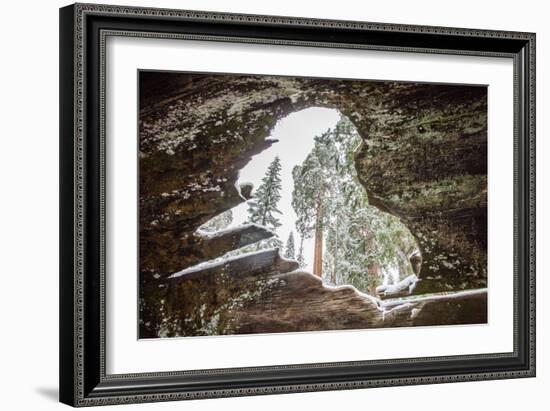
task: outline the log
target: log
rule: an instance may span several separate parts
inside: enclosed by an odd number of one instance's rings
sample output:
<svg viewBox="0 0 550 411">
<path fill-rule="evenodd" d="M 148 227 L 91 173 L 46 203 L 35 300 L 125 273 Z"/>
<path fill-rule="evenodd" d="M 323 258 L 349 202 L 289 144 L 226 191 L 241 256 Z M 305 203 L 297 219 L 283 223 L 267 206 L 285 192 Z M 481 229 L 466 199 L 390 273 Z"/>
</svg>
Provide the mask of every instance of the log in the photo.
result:
<svg viewBox="0 0 550 411">
<path fill-rule="evenodd" d="M 389 285 L 382 285 L 377 287 L 376 290 L 377 295 L 382 299 L 401 296 L 408 295 L 412 294 L 416 286 L 416 284 L 419 280 L 415 274 L 412 274 L 404 279 L 398 283 Z"/>
<path fill-rule="evenodd" d="M 278 248 L 274 248 L 236 256 L 220 261 L 202 263 L 185 269 L 170 275 L 169 279 L 177 281 L 199 279 L 206 277 L 212 277 L 223 276 L 231 278 L 246 277 L 253 277 L 272 272 L 286 273 L 300 268 L 298 262 L 280 257 Z"/>
<path fill-rule="evenodd" d="M 207 318 L 221 316 L 217 330 L 226 322 L 228 333 L 269 329 L 259 315 L 277 320 L 281 330 L 320 329 L 358 328 L 410 324 L 413 311 L 403 305 L 392 314 L 367 307 L 376 307 L 376 303 L 360 294 L 325 287 L 306 273 L 281 274 L 273 267 L 264 266 L 262 276 L 275 282 L 267 288 L 245 269 L 232 277 L 219 270 L 187 281 L 182 278 L 166 281 L 167 275 L 205 261 L 204 254 L 218 255 L 225 247 L 214 253 L 209 247 L 197 247 L 197 228 L 214 216 L 244 201 L 251 193 L 251 186 L 237 186 L 238 174 L 254 155 L 275 143 L 269 136 L 278 121 L 291 113 L 313 106 L 335 107 L 350 117 L 363 139 L 353 158 L 358 178 L 367 191 L 370 203 L 401 218 L 417 239 L 421 254 L 410 260 L 416 275 L 422 279 L 414 293 L 486 287 L 487 167 L 487 93 L 485 87 L 350 80 L 337 80 L 277 77 L 144 72 L 140 77 L 140 284 L 140 318 L 147 335 L 156 335 L 166 319 L 185 319 L 180 331 L 174 328 L 173 335 L 208 334 L 204 325 Z M 451 323 L 479 319 L 484 312 L 482 298 L 464 298 L 471 310 L 470 314 L 454 300 L 426 301 L 416 320 Z M 255 296 L 242 306 L 232 306 L 241 294 Z M 238 321 L 248 315 L 251 320 L 246 326 Z M 258 317 L 253 317 L 251 304 L 256 304 Z M 453 194 L 438 188 L 454 186 Z M 358 99 L 357 90 L 365 90 L 365 95 Z M 284 283 L 292 285 L 284 296 Z M 474 312 L 475 303 L 482 311 Z"/>
<path fill-rule="evenodd" d="M 239 226 L 215 232 L 211 234 L 199 232 L 199 240 L 196 246 L 196 253 L 201 256 L 203 260 L 211 260 L 220 257 L 229 252 L 265 239 L 275 236 L 275 233 L 262 226 L 255 224 L 246 224 Z"/>
<path fill-rule="evenodd" d="M 487 289 L 413 298 L 383 300 L 361 293 L 351 286 L 328 287 L 315 275 L 297 269 L 297 263 L 280 257 L 276 248 L 235 257 L 227 261 L 189 268 L 173 275 L 170 284 L 171 292 L 165 305 L 166 311 L 171 313 L 167 323 L 176 324 L 165 336 L 221 335 L 358 329 L 486 323 L 487 319 Z"/>
<path fill-rule="evenodd" d="M 384 314 L 384 321 L 402 326 L 452 325 L 459 324 L 480 324 L 487 323 L 487 288 L 442 293 L 412 298 L 402 298 L 380 301 L 380 307 Z"/>
<path fill-rule="evenodd" d="M 487 288 L 483 288 L 481 289 L 465 290 L 461 291 L 437 293 L 424 296 L 417 296 L 410 298 L 399 298 L 384 300 L 379 303 L 381 307 L 386 310 L 408 303 L 420 304 L 420 303 L 443 302 L 457 300 L 461 300 L 473 298 L 487 298 Z"/>
<path fill-rule="evenodd" d="M 245 305 L 232 312 L 233 319 L 230 329 L 223 331 L 229 334 L 268 333 L 335 330 L 375 328 L 390 326 L 390 323 L 385 324 L 382 319 L 382 313 L 375 298 L 358 292 L 354 287 L 348 286 L 333 287 L 324 285 L 321 279 L 316 275 L 300 270 L 284 274 L 276 274 L 271 278 L 277 282 L 258 298 L 252 299 Z"/>
</svg>

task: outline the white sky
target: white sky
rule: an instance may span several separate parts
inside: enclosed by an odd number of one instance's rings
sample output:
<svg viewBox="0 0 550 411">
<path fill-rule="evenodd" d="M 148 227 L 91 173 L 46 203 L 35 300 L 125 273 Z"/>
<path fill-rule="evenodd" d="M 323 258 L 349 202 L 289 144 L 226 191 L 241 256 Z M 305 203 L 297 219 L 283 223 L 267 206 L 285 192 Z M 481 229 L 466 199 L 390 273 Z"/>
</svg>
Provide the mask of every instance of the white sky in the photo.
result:
<svg viewBox="0 0 550 411">
<path fill-rule="evenodd" d="M 277 232 L 284 246 L 291 230 L 294 231 L 296 253 L 298 253 L 299 245 L 299 236 L 295 228 L 296 215 L 291 205 L 293 185 L 292 170 L 295 165 L 301 164 L 314 145 L 314 137 L 321 134 L 330 128 L 334 128 L 339 118 L 339 111 L 332 109 L 314 107 L 293 113 L 282 119 L 276 124 L 270 137 L 279 140 L 270 147 L 252 158 L 250 162 L 241 170 L 238 183 L 250 182 L 254 184 L 254 190 L 258 188 L 269 165 L 276 155 L 279 155 L 281 162 L 281 181 L 282 185 L 281 198 L 277 208 L 283 213 L 279 217 L 281 224 Z M 247 203 L 243 203 L 232 209 L 233 221 L 231 226 L 238 225 L 246 221 L 248 216 Z M 314 244 L 312 239 L 306 240 L 304 242 L 304 256 L 307 270 L 312 270 L 313 250 Z"/>
</svg>

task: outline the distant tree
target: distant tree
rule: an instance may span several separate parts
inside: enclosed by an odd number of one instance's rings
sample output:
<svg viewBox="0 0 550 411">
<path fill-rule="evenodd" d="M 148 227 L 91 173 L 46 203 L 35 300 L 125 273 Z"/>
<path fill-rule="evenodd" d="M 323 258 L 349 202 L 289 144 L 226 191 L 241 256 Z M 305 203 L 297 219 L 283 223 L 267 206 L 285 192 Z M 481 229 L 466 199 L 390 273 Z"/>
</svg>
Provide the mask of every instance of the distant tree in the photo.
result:
<svg viewBox="0 0 550 411">
<path fill-rule="evenodd" d="M 254 192 L 252 198 L 248 203 L 248 214 L 249 212 L 248 222 L 255 223 L 263 226 L 274 231 L 281 226 L 279 219 L 275 214 L 282 214 L 277 205 L 280 200 L 281 196 L 280 192 L 282 187 L 280 175 L 281 167 L 280 159 L 277 155 L 269 166 L 258 189 Z M 256 249 L 276 247 L 281 248 L 282 244 L 278 237 L 274 237 L 260 242 L 256 245 Z"/>
<path fill-rule="evenodd" d="M 298 217 L 296 226 L 302 237 L 310 238 L 314 234 L 315 242 L 313 268 L 313 273 L 321 277 L 325 277 L 329 283 L 336 283 L 338 274 L 345 265 L 344 261 L 340 267 L 340 258 L 345 248 L 344 239 L 346 232 L 348 214 L 366 204 L 366 195 L 356 176 L 353 159 L 353 152 L 361 141 L 352 124 L 343 116 L 335 127 L 316 137 L 313 149 L 302 164 L 293 170 L 294 186 L 292 205 Z"/>
<path fill-rule="evenodd" d="M 293 232 L 291 231 L 288 238 L 285 249 L 284 257 L 294 260 L 295 258 L 295 246 Z"/>
<path fill-rule="evenodd" d="M 302 239 L 315 237 L 313 272 L 329 283 L 336 284 L 351 284 L 364 291 L 371 292 L 382 282 L 394 281 L 413 272 L 408 256 L 417 248 L 415 240 L 398 218 L 369 205 L 366 191 L 358 180 L 354 157 L 361 139 L 352 123 L 343 116 L 334 128 L 315 138 L 314 148 L 301 165 L 295 167 L 293 171 L 294 185 L 292 204 L 297 216 L 296 227 Z"/>
<path fill-rule="evenodd" d="M 222 230 L 228 227 L 232 223 L 233 219 L 233 215 L 231 210 L 228 210 L 214 217 L 201 226 L 200 230 L 207 232 L 213 232 Z"/>
<path fill-rule="evenodd" d="M 306 266 L 304 257 L 303 252 L 303 246 L 304 238 L 305 237 L 301 236 L 300 241 L 300 247 L 296 259 L 298 263 L 300 268 L 304 268 Z"/>
<path fill-rule="evenodd" d="M 323 244 L 323 237 L 324 225 L 326 218 L 332 211 L 333 202 L 331 201 L 332 193 L 336 187 L 334 179 L 338 151 L 330 130 L 315 138 L 315 143 L 311 153 L 309 153 L 301 166 L 295 166 L 293 170 L 294 188 L 292 196 L 292 205 L 298 217 L 297 228 L 302 237 L 310 238 L 314 234 L 314 250 L 313 273 L 322 278 Z"/>
</svg>

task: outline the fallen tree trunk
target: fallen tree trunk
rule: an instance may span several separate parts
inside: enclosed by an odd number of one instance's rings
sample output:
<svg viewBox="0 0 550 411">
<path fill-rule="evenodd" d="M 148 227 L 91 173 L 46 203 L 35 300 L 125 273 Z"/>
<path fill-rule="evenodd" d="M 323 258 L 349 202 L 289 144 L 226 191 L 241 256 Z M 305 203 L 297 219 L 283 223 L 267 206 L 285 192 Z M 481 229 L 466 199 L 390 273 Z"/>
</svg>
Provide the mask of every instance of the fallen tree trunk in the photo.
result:
<svg viewBox="0 0 550 411">
<path fill-rule="evenodd" d="M 487 288 L 480 289 L 441 293 L 431 295 L 380 301 L 380 307 L 384 314 L 384 321 L 405 326 L 451 325 L 460 324 L 478 324 L 487 322 Z"/>
<path fill-rule="evenodd" d="M 473 298 L 487 298 L 487 287 L 482 289 L 466 290 L 460 291 L 431 294 L 423 296 L 421 295 L 409 298 L 398 298 L 385 300 L 381 301 L 379 305 L 386 310 L 400 306 L 407 303 L 412 303 L 417 304 L 421 303 L 442 302 L 457 300 L 463 300 Z"/>
<path fill-rule="evenodd" d="M 396 297 L 400 296 L 409 295 L 413 292 L 417 282 L 419 281 L 416 275 L 412 274 L 404 279 L 398 283 L 389 285 L 382 285 L 377 287 L 376 290 L 377 295 L 382 299 L 392 297 Z"/>
<path fill-rule="evenodd" d="M 483 323 L 487 321 L 486 290 L 412 298 L 382 300 L 359 292 L 351 286 L 327 287 L 318 276 L 297 269 L 297 262 L 282 258 L 276 248 L 234 257 L 224 261 L 194 266 L 174 274 L 169 279 L 169 293 L 163 307 L 166 318 L 158 334 L 164 336 L 185 336 L 264 333 L 381 328 L 423 325 L 446 325 Z"/>
<path fill-rule="evenodd" d="M 170 275 L 169 278 L 176 281 L 198 279 L 220 276 L 230 276 L 230 278 L 251 277 L 272 272 L 284 273 L 295 270 L 299 267 L 298 262 L 280 257 L 278 249 L 274 248 L 236 256 L 217 262 L 209 262 L 190 267 Z"/>
<path fill-rule="evenodd" d="M 209 234 L 200 233 L 200 238 L 196 245 L 195 255 L 200 255 L 201 260 L 211 260 L 220 257 L 229 252 L 265 239 L 273 237 L 276 234 L 262 226 L 255 224 L 246 224 L 239 226 L 223 230 Z"/>
</svg>

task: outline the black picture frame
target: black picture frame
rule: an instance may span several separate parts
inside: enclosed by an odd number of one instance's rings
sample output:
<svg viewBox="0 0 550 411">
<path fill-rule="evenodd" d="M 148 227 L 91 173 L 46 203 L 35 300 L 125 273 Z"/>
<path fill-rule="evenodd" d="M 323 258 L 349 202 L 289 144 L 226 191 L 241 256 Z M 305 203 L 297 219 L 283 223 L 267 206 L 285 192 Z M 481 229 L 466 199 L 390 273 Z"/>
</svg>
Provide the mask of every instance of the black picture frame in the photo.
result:
<svg viewBox="0 0 550 411">
<path fill-rule="evenodd" d="M 312 391 L 528 377 L 535 377 L 535 34 L 530 33 L 327 20 L 84 4 L 75 4 L 60 9 L 60 339 L 60 401 L 73 406 L 83 406 Z M 105 370 L 105 306 L 103 277 L 105 273 L 103 244 L 105 231 L 104 188 L 103 100 L 104 86 L 103 56 L 105 36 L 114 34 L 150 37 L 176 38 L 184 36 L 225 41 L 404 51 L 514 58 L 514 217 L 514 352 L 388 361 L 384 360 L 195 371 L 188 370 L 126 375 L 106 375 Z"/>
</svg>

